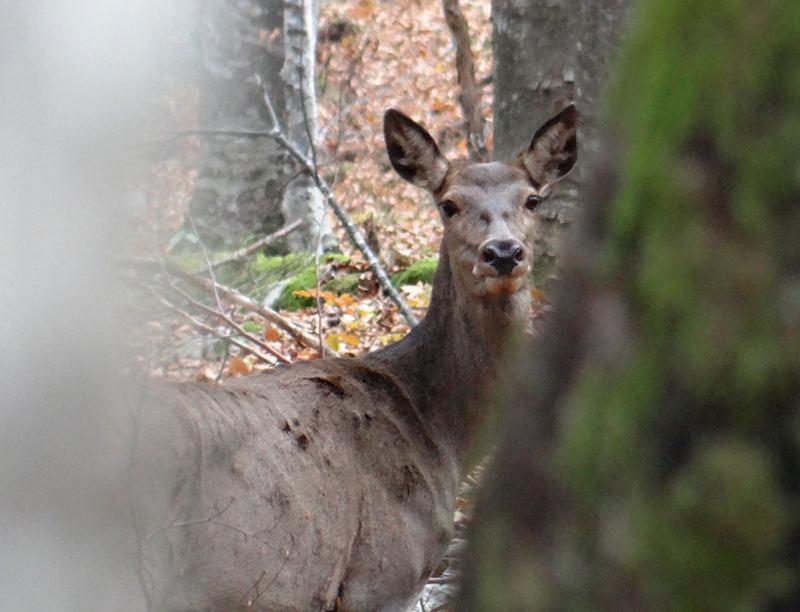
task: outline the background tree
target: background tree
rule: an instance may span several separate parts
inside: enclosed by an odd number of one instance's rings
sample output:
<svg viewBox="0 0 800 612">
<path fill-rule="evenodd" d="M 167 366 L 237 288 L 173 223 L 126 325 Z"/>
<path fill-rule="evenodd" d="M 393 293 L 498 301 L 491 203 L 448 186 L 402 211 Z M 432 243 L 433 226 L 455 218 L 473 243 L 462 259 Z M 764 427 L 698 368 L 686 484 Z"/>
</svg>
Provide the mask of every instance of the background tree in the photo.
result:
<svg viewBox="0 0 800 612">
<path fill-rule="evenodd" d="M 199 5 L 198 36 L 202 68 L 199 74 L 199 124 L 204 129 L 270 130 L 273 126 L 264 99 L 266 90 L 281 122 L 288 127 L 290 137 L 308 154 L 312 145 L 306 133 L 316 134 L 316 114 L 311 103 L 307 115 L 310 131 L 305 127 L 300 96 L 300 73 L 304 61 L 308 64 L 303 77 L 313 83 L 316 16 L 312 0 L 250 0 L 234 4 L 212 0 L 205 0 Z M 274 141 L 264 138 L 217 138 L 205 136 L 200 139 L 200 166 L 190 209 L 203 239 L 214 244 L 251 234 L 265 234 L 312 212 L 317 221 L 309 223 L 287 239 L 295 250 L 314 250 L 321 232 L 326 245 L 330 243 L 330 228 L 325 218 L 322 199 L 312 184 Z"/>
<path fill-rule="evenodd" d="M 284 37 L 285 43 L 284 62 L 280 75 L 284 85 L 286 108 L 286 136 L 308 158 L 315 164 L 318 144 L 318 115 L 315 82 L 316 69 L 317 13 L 314 0 L 284 0 Z M 287 223 L 299 219 L 307 219 L 306 227 L 288 237 L 289 243 L 293 250 L 315 251 L 320 248 L 334 246 L 335 242 L 327 216 L 324 198 L 313 177 L 307 172 L 295 172 L 284 189 L 282 208 Z M 292 172 L 295 166 L 291 161 L 287 171 Z"/>
<path fill-rule="evenodd" d="M 632 0 L 574 0 L 570 2 L 546 0 L 492 0 L 492 9 L 494 68 L 494 159 L 505 159 L 523 149 L 525 136 L 570 101 L 575 101 L 582 115 L 581 159 L 591 159 L 597 151 L 597 121 L 600 109 L 599 100 L 604 89 Z M 549 274 L 558 251 L 562 230 L 574 220 L 578 198 L 577 187 L 583 174 L 579 169 L 563 183 L 557 194 L 541 207 L 537 251 L 538 282 Z"/>
<path fill-rule="evenodd" d="M 474 555 L 463 610 L 624 610 L 785 611 L 800 609 L 800 435 L 800 86 L 800 5 L 792 0 L 761 2 L 647 0 L 642 3 L 611 96 L 611 122 L 622 145 L 616 160 L 600 172 L 589 215 L 572 246 L 554 316 L 528 358 L 511 412 L 509 426 L 479 509 L 472 541 Z"/>
</svg>

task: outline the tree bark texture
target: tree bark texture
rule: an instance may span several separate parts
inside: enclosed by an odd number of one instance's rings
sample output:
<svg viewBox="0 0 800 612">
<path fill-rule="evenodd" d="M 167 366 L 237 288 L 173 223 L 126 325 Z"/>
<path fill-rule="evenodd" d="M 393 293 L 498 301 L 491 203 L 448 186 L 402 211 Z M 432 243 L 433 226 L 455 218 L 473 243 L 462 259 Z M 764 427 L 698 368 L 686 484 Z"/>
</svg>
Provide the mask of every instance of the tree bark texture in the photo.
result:
<svg viewBox="0 0 800 612">
<path fill-rule="evenodd" d="M 235 4 L 219 0 L 202 0 L 199 39 L 202 67 L 199 79 L 199 113 L 201 126 L 212 129 L 268 129 L 262 93 L 253 76 L 258 73 L 271 89 L 271 96 L 280 113 L 284 107 L 279 75 L 283 60 L 283 35 L 274 36 L 283 30 L 283 6 L 281 0 L 249 0 Z M 280 204 L 286 178 L 282 169 L 283 152 L 272 142 L 265 139 L 202 138 L 196 188 L 190 209 L 202 238 L 212 246 L 251 233 L 268 233 L 280 227 L 284 222 Z"/>
<path fill-rule="evenodd" d="M 647 0 L 638 7 L 633 33 L 617 71 L 609 106 L 620 146 L 603 149 L 604 164 L 587 199 L 587 215 L 567 254 L 554 313 L 523 366 L 506 433 L 476 512 L 462 611 L 706 611 L 787 612 L 800 609 L 800 275 L 800 27 L 800 4 L 792 0 L 765 2 Z"/>
<path fill-rule="evenodd" d="M 494 70 L 494 159 L 505 159 L 515 154 L 528 144 L 524 138 L 547 118 L 570 102 L 575 102 L 582 115 L 581 160 L 593 160 L 597 151 L 597 118 L 600 110 L 598 102 L 605 86 L 632 0 L 492 0 Z M 537 238 L 537 285 L 552 273 L 552 266 L 558 253 L 562 230 L 574 220 L 578 201 L 577 187 L 583 175 L 580 166 L 540 210 L 542 221 Z"/>
</svg>

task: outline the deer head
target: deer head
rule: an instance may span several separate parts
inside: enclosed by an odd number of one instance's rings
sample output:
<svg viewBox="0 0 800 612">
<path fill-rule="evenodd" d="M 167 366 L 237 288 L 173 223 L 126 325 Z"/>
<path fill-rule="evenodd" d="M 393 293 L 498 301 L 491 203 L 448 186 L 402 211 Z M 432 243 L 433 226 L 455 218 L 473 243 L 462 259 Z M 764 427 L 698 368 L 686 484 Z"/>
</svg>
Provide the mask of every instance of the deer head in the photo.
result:
<svg viewBox="0 0 800 612">
<path fill-rule="evenodd" d="M 525 287 L 532 263 L 532 253 L 528 238 L 534 223 L 534 211 L 551 190 L 552 186 L 569 172 L 577 159 L 577 126 L 579 114 L 571 104 L 540 127 L 529 146 L 514 159 L 501 162 L 480 163 L 447 161 L 426 129 L 398 111 L 390 108 L 384 115 L 384 134 L 391 163 L 400 176 L 409 182 L 430 192 L 433 196 L 444 223 L 443 253 L 447 253 L 455 283 L 476 297 L 505 296 L 516 293 Z"/>
</svg>

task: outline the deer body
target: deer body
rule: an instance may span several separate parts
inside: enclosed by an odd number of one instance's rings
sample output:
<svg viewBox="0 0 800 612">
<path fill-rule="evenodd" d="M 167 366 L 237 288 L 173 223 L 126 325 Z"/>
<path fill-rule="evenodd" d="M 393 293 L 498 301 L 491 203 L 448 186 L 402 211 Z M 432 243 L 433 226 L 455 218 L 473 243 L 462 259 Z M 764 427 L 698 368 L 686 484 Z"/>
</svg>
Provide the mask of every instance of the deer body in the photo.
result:
<svg viewBox="0 0 800 612">
<path fill-rule="evenodd" d="M 191 385 L 151 387 L 141 403 L 131 491 L 141 560 L 140 573 L 151 611 L 231 612 L 248 609 L 275 612 L 349 611 L 356 612 L 402 612 L 411 605 L 450 541 L 456 491 L 465 452 L 481 423 L 487 397 L 502 365 L 506 339 L 527 314 L 529 299 L 527 279 L 532 257 L 528 242 L 535 204 L 574 164 L 576 111 L 570 106 L 539 129 L 529 149 L 512 162 L 456 165 L 446 161 L 426 131 L 397 111 L 387 111 L 384 128 L 391 161 L 401 176 L 432 193 L 441 211 L 445 227 L 429 310 L 424 320 L 401 341 L 356 359 L 330 359 L 295 364 L 212 388 Z"/>
</svg>

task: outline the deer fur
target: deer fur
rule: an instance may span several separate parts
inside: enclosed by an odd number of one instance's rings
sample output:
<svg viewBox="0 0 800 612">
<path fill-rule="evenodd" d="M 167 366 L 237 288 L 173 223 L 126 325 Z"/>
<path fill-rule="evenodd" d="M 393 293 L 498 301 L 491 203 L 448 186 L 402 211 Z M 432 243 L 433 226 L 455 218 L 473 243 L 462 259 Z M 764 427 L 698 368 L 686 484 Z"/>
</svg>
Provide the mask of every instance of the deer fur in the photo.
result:
<svg viewBox="0 0 800 612">
<path fill-rule="evenodd" d="M 383 349 L 354 359 L 326 359 L 283 366 L 213 388 L 202 385 L 150 384 L 138 401 L 137 440 L 132 463 L 131 493 L 140 561 L 139 571 L 151 612 L 233 612 L 240 610 L 279 612 L 403 612 L 414 602 L 451 538 L 455 498 L 467 449 L 482 424 L 493 383 L 502 367 L 505 343 L 527 315 L 530 296 L 528 280 L 532 259 L 529 236 L 538 202 L 575 163 L 577 111 L 570 105 L 538 130 L 529 148 L 512 161 L 485 163 L 453 163 L 444 158 L 428 132 L 401 113 L 390 109 L 385 116 L 385 138 L 392 165 L 403 178 L 433 194 L 445 227 L 429 310 L 423 321 L 403 339 Z"/>
</svg>

